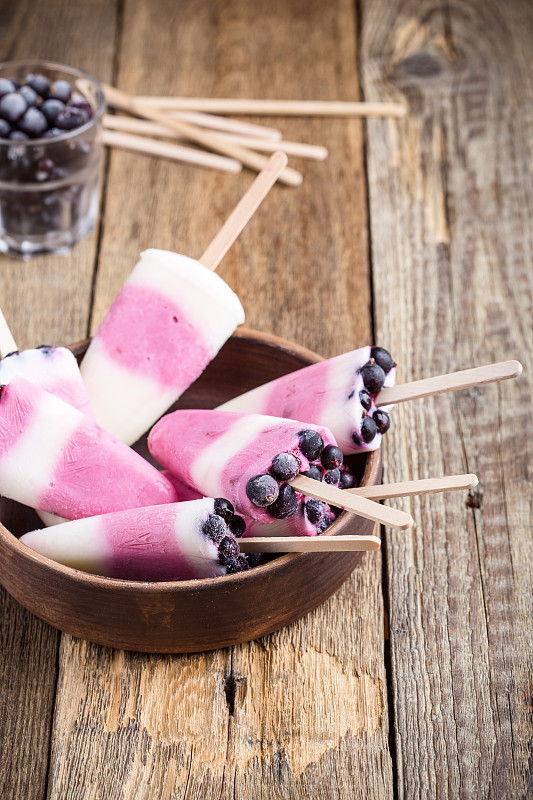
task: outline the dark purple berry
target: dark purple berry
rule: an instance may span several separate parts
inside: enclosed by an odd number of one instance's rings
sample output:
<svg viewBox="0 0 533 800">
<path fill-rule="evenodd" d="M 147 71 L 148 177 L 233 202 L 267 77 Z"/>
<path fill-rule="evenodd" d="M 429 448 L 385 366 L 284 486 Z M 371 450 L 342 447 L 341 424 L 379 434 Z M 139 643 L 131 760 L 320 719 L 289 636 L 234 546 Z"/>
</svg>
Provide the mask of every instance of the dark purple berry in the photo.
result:
<svg viewBox="0 0 533 800">
<path fill-rule="evenodd" d="M 324 476 L 323 481 L 329 485 L 338 486 L 340 478 L 340 471 L 337 467 L 325 473 Z"/>
<path fill-rule="evenodd" d="M 278 480 L 289 481 L 298 475 L 300 467 L 300 464 L 297 458 L 294 454 L 285 452 L 276 455 L 273 460 L 271 469 L 272 473 Z"/>
<path fill-rule="evenodd" d="M 239 556 L 233 559 L 229 559 L 226 566 L 227 570 L 227 574 L 234 574 L 246 571 L 250 568 L 250 564 L 246 555 L 240 554 Z"/>
<path fill-rule="evenodd" d="M 246 555 L 246 559 L 250 568 L 252 568 L 258 565 L 260 561 L 261 557 L 261 553 L 249 553 L 247 554 Z"/>
<path fill-rule="evenodd" d="M 29 140 L 30 137 L 25 133 L 21 131 L 15 130 L 8 134 L 8 139 L 14 141 L 25 141 Z"/>
<path fill-rule="evenodd" d="M 339 485 L 341 489 L 348 489 L 357 486 L 357 480 L 353 474 L 347 469 L 343 469 L 340 474 L 340 478 Z"/>
<path fill-rule="evenodd" d="M 214 513 L 219 516 L 228 524 L 231 520 L 234 514 L 234 507 L 231 502 L 224 498 L 216 498 L 214 501 Z"/>
<path fill-rule="evenodd" d="M 231 569 L 231 571 L 238 571 L 234 567 L 240 556 L 240 549 L 238 544 L 234 538 L 229 536 L 225 536 L 219 541 L 218 548 L 219 563 Z"/>
<path fill-rule="evenodd" d="M 318 481 L 322 481 L 322 476 L 323 474 L 321 468 L 316 465 L 310 465 L 310 468 L 303 474 L 310 478 Z"/>
<path fill-rule="evenodd" d="M 343 454 L 339 447 L 335 445 L 329 444 L 324 449 L 321 455 L 321 462 L 325 469 L 330 470 L 339 467 L 343 462 Z"/>
<path fill-rule="evenodd" d="M 299 443 L 302 454 L 310 461 L 316 460 L 320 455 L 324 447 L 323 439 L 319 433 L 311 429 L 306 429 L 299 432 Z"/>
<path fill-rule="evenodd" d="M 28 107 L 25 99 L 18 93 L 15 92 L 4 95 L 0 100 L 0 117 L 1 117 L 12 123 L 18 121 L 25 113 Z"/>
<path fill-rule="evenodd" d="M 9 134 L 11 131 L 11 127 L 9 123 L 5 120 L 0 118 L 0 138 L 7 138 Z"/>
<path fill-rule="evenodd" d="M 92 108 L 89 102 L 82 98 L 74 99 L 69 102 L 69 106 L 78 109 L 84 113 L 87 121 L 92 118 L 93 114 Z"/>
<path fill-rule="evenodd" d="M 86 122 L 85 116 L 81 110 L 66 106 L 64 110 L 58 112 L 54 120 L 54 125 L 63 131 L 72 130 L 81 126 Z"/>
<path fill-rule="evenodd" d="M 359 398 L 362 406 L 366 411 L 369 411 L 372 405 L 372 399 L 366 390 L 361 390 L 359 394 Z"/>
<path fill-rule="evenodd" d="M 383 369 L 377 364 L 368 363 L 361 368 L 361 374 L 365 387 L 371 395 L 377 394 L 383 386 L 386 377 Z"/>
<path fill-rule="evenodd" d="M 59 129 L 60 128 L 53 127 L 43 133 L 42 138 L 52 138 L 60 135 L 64 133 L 65 132 Z"/>
<path fill-rule="evenodd" d="M 53 97 L 58 99 L 64 103 L 68 103 L 71 97 L 72 90 L 71 86 L 69 82 L 64 80 L 56 80 L 52 85 L 49 93 L 50 97 Z"/>
<path fill-rule="evenodd" d="M 388 374 L 392 368 L 396 366 L 396 364 L 393 360 L 391 354 L 385 349 L 377 346 L 371 348 L 371 356 L 374 360 L 383 370 L 385 374 Z"/>
<path fill-rule="evenodd" d="M 387 432 L 390 426 L 390 418 L 387 412 L 381 409 L 377 409 L 374 413 L 372 417 L 376 424 L 378 429 L 379 433 L 383 434 Z"/>
<path fill-rule="evenodd" d="M 374 439 L 378 431 L 377 424 L 372 418 L 368 417 L 362 421 L 361 428 L 361 436 L 364 442 L 368 444 Z"/>
<path fill-rule="evenodd" d="M 12 93 L 16 91 L 16 87 L 12 80 L 4 78 L 0 78 L 0 97 L 4 96 L 5 94 Z"/>
<path fill-rule="evenodd" d="M 287 484 L 283 484 L 279 489 L 279 495 L 275 502 L 269 505 L 267 509 L 270 515 L 277 519 L 286 519 L 293 516 L 298 509 L 299 503 L 298 496 L 292 487 Z"/>
<path fill-rule="evenodd" d="M 222 517 L 221 517 L 216 514 L 211 514 L 202 526 L 202 532 L 214 542 L 219 542 L 227 533 L 227 527 L 225 522 Z"/>
<path fill-rule="evenodd" d="M 38 138 L 48 127 L 47 120 L 40 110 L 34 107 L 30 107 L 25 113 L 18 123 L 18 128 L 34 138 Z"/>
<path fill-rule="evenodd" d="M 304 511 L 310 523 L 316 524 L 322 520 L 325 510 L 325 505 L 322 501 L 312 498 L 307 498 L 304 503 Z"/>
<path fill-rule="evenodd" d="M 38 96 L 36 92 L 32 88 L 28 86 L 23 86 L 19 91 L 19 93 L 25 100 L 28 106 L 28 107 L 32 107 L 36 105 L 38 100 Z"/>
<path fill-rule="evenodd" d="M 59 112 L 65 110 L 65 104 L 60 100 L 55 98 L 51 98 L 44 101 L 40 107 L 40 109 L 46 118 L 49 124 L 53 125 L 56 117 Z"/>
<path fill-rule="evenodd" d="M 235 514 L 229 523 L 229 527 L 231 531 L 236 538 L 241 538 L 246 530 L 246 524 L 243 518 Z"/>
<path fill-rule="evenodd" d="M 25 81 L 26 85 L 31 87 L 35 92 L 43 98 L 46 98 L 48 95 L 50 86 L 49 81 L 45 76 L 38 74 L 30 74 L 26 76 Z"/>
<path fill-rule="evenodd" d="M 249 480 L 246 486 L 246 494 L 253 504 L 260 507 L 267 507 L 277 499 L 279 492 L 279 487 L 277 482 L 269 474 L 260 474 Z"/>
</svg>

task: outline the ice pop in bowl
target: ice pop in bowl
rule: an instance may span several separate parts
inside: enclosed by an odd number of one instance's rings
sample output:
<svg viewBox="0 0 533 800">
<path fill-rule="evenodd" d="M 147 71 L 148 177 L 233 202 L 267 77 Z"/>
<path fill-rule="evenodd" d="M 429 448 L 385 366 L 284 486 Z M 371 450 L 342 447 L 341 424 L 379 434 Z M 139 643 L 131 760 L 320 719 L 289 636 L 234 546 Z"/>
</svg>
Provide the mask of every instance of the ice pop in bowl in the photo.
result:
<svg viewBox="0 0 533 800">
<path fill-rule="evenodd" d="M 25 607 L 50 624 L 73 635 L 106 645 L 127 649 L 151 652 L 194 652 L 226 646 L 255 638 L 280 628 L 304 615 L 322 603 L 344 582 L 363 557 L 361 552 L 343 552 L 282 555 L 245 572 L 198 580 L 142 582 L 99 577 L 56 563 L 24 546 L 17 538 L 24 533 L 42 526 L 34 512 L 11 501 L 1 499 L 0 507 L 0 583 Z M 304 348 L 276 337 L 241 328 L 224 346 L 202 375 L 172 408 L 213 408 L 234 396 L 295 369 L 320 360 L 319 356 Z M 351 465 L 361 478 L 362 485 L 377 484 L 380 478 L 380 451 L 354 456 Z M 343 512 L 327 530 L 328 534 L 372 534 L 374 527 L 371 521 Z M 79 360 L 88 346 L 86 342 L 72 347 Z M 137 447 L 144 456 L 147 452 L 145 440 Z"/>
</svg>

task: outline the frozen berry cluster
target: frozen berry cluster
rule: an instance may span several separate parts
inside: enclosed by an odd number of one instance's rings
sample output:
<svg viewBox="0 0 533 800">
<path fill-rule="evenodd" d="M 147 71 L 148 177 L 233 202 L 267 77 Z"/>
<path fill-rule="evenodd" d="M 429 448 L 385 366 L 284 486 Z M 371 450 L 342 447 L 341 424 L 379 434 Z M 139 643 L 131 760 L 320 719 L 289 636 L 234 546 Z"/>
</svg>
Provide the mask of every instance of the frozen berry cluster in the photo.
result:
<svg viewBox="0 0 533 800">
<path fill-rule="evenodd" d="M 298 494 L 288 483 L 300 473 L 300 461 L 295 453 L 285 452 L 276 455 L 272 461 L 269 471 L 251 478 L 246 485 L 247 496 L 254 505 L 265 508 L 272 517 L 279 519 L 291 518 L 298 510 L 300 503 Z M 304 429 L 299 434 L 299 450 L 309 463 L 309 469 L 303 474 L 314 479 L 321 480 L 338 487 L 340 477 L 340 467 L 343 461 L 342 451 L 335 445 L 325 445 L 322 436 L 312 429 Z"/>
<path fill-rule="evenodd" d="M 363 381 L 364 389 L 360 391 L 359 397 L 363 410 L 363 417 L 360 431 L 360 435 L 354 433 L 353 437 L 356 445 L 360 445 L 362 441 L 367 444 L 371 442 L 378 433 L 383 434 L 387 432 L 390 426 L 390 418 L 386 411 L 375 407 L 375 398 L 382 389 L 388 374 L 396 365 L 388 351 L 380 347 L 371 347 L 371 360 L 361 368 L 360 373 Z"/>
<path fill-rule="evenodd" d="M 12 78 L 0 78 L 0 139 L 15 141 L 23 141 L 39 138 L 51 138 L 76 129 L 87 123 L 94 116 L 90 103 L 82 97 L 76 97 L 70 83 L 65 80 L 50 81 L 46 76 L 38 74 L 27 74 L 22 82 Z"/>
<path fill-rule="evenodd" d="M 227 573 L 231 574 L 244 571 L 254 566 L 259 562 L 260 554 L 241 554 L 239 546 L 236 539 L 241 537 L 245 531 L 246 525 L 242 517 L 236 515 L 232 503 L 224 498 L 216 498 L 214 502 L 214 513 L 209 516 L 202 526 L 202 533 L 218 546 L 218 562 L 226 568 Z"/>
</svg>

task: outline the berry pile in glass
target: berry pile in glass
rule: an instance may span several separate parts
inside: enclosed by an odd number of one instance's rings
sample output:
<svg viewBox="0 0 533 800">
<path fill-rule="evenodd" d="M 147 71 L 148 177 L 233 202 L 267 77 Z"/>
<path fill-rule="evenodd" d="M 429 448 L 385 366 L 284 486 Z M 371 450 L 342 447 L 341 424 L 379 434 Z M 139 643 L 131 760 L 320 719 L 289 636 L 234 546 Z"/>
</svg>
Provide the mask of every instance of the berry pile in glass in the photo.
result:
<svg viewBox="0 0 533 800">
<path fill-rule="evenodd" d="M 0 64 L 0 250 L 18 255 L 27 256 L 40 252 L 68 252 L 74 243 L 93 228 L 97 213 L 99 168 L 101 157 L 101 117 L 104 106 L 103 94 L 97 82 L 89 76 L 71 68 L 44 62 L 25 63 Z"/>
</svg>

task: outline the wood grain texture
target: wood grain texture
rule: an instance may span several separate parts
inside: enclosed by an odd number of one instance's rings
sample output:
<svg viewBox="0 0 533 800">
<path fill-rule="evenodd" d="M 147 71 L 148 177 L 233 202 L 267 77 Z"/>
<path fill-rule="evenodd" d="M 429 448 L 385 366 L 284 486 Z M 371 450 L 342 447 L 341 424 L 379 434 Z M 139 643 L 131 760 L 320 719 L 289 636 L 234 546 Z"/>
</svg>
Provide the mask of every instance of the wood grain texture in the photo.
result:
<svg viewBox="0 0 533 800">
<path fill-rule="evenodd" d="M 407 99 L 412 113 L 397 126 L 368 123 L 368 166 L 377 339 L 394 340 L 401 381 L 515 357 L 524 360 L 525 373 L 516 381 L 407 404 L 395 410 L 395 434 L 388 437 L 385 453 L 386 479 L 398 480 L 463 469 L 477 473 L 481 481 L 465 505 L 462 496 L 413 500 L 404 504 L 419 522 L 411 537 L 389 532 L 386 545 L 398 793 L 399 798 L 519 798 L 531 796 L 532 541 L 531 477 L 532 473 L 532 359 L 533 239 L 529 222 L 532 207 L 533 83 L 529 66 L 533 53 L 533 7 L 527 2 L 425 2 L 362 2 L 362 81 L 366 99 Z"/>
<path fill-rule="evenodd" d="M 268 638 L 215 653 L 173 658 L 124 654 L 63 637 L 48 791 L 49 799 L 70 798 L 232 798 L 393 798 L 383 647 L 383 617 L 380 555 L 371 554 L 333 598 L 303 620 Z M 360 121 L 270 120 L 289 137 L 328 145 L 331 157 L 323 164 L 302 164 L 305 184 L 297 190 L 275 187 L 217 270 L 239 294 L 247 313 L 247 324 L 291 338 L 327 356 L 368 341 L 371 327 L 362 128 Z M 358 99 L 354 12 L 349 2 L 261 2 L 129 2 L 124 3 L 117 86 L 131 92 Z M 253 179 L 249 171 L 237 176 L 220 175 L 116 152 L 111 155 L 103 234 L 92 320 L 93 331 L 145 246 L 167 247 L 198 257 Z"/>
<path fill-rule="evenodd" d="M 50 736 L 57 672 L 58 633 L 25 611 L 0 588 L 0 797 L 12 800 L 41 800 L 45 796 L 50 744 Z M 87 331 L 92 277 L 96 255 L 97 233 L 79 244 L 68 257 L 39 257 L 23 263 L 0 255 L 0 304 L 19 347 L 35 346 L 44 343 L 63 344 L 83 337 Z M 77 66 L 108 80 L 112 77 L 116 6 L 114 2 L 95 0 L 90 4 L 48 3 L 43 0 L 8 0 L 2 4 L 0 15 L 0 44 L 3 60 L 46 58 Z"/>
</svg>

